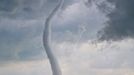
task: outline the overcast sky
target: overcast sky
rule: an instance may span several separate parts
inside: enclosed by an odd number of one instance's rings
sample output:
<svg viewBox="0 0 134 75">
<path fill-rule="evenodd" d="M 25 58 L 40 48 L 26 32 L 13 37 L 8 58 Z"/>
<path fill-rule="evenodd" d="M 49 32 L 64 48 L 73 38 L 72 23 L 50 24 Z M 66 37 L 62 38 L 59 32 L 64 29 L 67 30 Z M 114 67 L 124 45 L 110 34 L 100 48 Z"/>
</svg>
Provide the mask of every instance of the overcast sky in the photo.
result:
<svg viewBox="0 0 134 75">
<path fill-rule="evenodd" d="M 134 62 L 133 58 L 134 56 L 134 39 L 133 41 L 134 33 L 134 27 L 133 23 L 134 17 L 133 5 L 134 1 L 132 0 L 101 0 L 98 2 L 95 0 L 65 0 L 63 7 L 61 8 L 51 22 L 52 26 L 52 48 L 54 52 L 57 56 L 63 73 L 63 75 L 134 75 Z M 45 51 L 43 47 L 42 38 L 44 23 L 46 18 L 59 1 L 57 0 L 0 0 L 0 75 L 51 75 L 50 65 L 47 58 Z M 100 41 L 102 42 L 96 42 L 95 40 Z M 91 3 L 89 3 L 90 1 L 95 1 Z"/>
</svg>

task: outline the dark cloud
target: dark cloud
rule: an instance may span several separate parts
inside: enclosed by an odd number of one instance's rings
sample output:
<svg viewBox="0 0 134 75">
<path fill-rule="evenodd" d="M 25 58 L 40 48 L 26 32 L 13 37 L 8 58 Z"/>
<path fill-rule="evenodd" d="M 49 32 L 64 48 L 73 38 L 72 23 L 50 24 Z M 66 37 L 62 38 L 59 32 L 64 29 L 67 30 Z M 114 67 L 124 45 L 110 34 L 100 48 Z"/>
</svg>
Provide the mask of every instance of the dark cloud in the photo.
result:
<svg viewBox="0 0 134 75">
<path fill-rule="evenodd" d="M 99 32 L 99 39 L 102 40 L 121 40 L 127 38 L 134 38 L 134 24 L 133 26 L 134 22 L 134 7 L 133 9 L 134 0 L 106 0 L 112 4 L 116 5 L 115 6 L 114 10 L 106 15 L 109 19 L 109 21 L 107 21 L 107 23 L 105 27 Z"/>
<path fill-rule="evenodd" d="M 0 0 L 0 8 L 1 12 L 9 12 L 14 10 L 18 3 L 17 0 Z"/>
<path fill-rule="evenodd" d="M 51 10 L 55 7 L 58 2 L 58 0 L 0 0 L 0 19 L 4 18 L 19 19 L 32 19 L 43 18 L 50 13 Z M 64 8 L 68 5 L 73 3 L 74 2 L 76 1 L 72 0 L 67 0 L 69 1 L 65 1 L 64 4 Z"/>
<path fill-rule="evenodd" d="M 44 16 L 45 12 L 46 14 L 45 9 L 47 10 L 47 8 L 50 9 L 45 5 L 47 4 L 51 4 L 49 3 L 45 0 L 37 0 L 39 1 L 35 0 L 0 0 L 0 18 L 6 18 L 17 19 L 15 18 L 20 19 L 18 18 L 23 19 L 31 19 L 35 18 L 34 19 L 39 17 Z"/>
</svg>

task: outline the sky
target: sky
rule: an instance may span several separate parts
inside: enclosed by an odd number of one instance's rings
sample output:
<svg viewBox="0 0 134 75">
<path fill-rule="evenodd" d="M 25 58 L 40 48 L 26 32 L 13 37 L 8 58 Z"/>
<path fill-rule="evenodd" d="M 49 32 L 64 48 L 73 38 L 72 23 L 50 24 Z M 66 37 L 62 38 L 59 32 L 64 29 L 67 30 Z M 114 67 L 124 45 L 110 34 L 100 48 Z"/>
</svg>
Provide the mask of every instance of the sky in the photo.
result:
<svg viewBox="0 0 134 75">
<path fill-rule="evenodd" d="M 133 24 L 134 16 L 133 6 L 134 0 L 99 0 L 101 1 L 93 0 L 65 0 L 64 4 L 60 10 L 57 13 L 51 22 L 52 28 L 52 49 L 57 57 L 61 67 L 63 75 L 134 75 L 134 59 L 133 61 L 134 53 L 134 39 L 133 41 L 134 36 L 133 31 L 134 33 L 134 28 Z M 52 74 L 49 62 L 43 46 L 42 38 L 43 34 L 44 24 L 45 20 L 49 14 L 51 12 L 58 2 L 58 0 L 0 0 L 0 75 L 52 75 Z"/>
</svg>

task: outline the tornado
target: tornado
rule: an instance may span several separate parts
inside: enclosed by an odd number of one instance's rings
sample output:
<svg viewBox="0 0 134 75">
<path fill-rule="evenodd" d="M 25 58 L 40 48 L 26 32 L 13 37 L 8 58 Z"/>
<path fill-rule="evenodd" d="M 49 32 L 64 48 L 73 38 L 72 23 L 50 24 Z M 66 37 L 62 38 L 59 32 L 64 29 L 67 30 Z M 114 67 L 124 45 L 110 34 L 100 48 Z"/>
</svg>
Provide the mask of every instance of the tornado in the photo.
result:
<svg viewBox="0 0 134 75">
<path fill-rule="evenodd" d="M 51 66 L 52 72 L 53 75 L 62 75 L 62 74 L 59 64 L 55 55 L 51 48 L 51 27 L 50 22 L 55 15 L 62 5 L 64 0 L 59 0 L 57 5 L 56 6 L 52 11 L 48 17 L 46 18 L 44 31 L 43 34 L 43 44 L 46 51 L 47 56 L 49 60 Z"/>
</svg>

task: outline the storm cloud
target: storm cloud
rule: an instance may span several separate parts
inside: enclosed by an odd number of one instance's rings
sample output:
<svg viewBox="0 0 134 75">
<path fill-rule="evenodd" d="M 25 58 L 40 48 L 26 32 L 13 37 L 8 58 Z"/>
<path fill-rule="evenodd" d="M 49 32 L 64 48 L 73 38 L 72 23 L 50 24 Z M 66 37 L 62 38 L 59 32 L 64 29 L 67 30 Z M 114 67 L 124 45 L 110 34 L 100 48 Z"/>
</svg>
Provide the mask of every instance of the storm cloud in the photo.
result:
<svg viewBox="0 0 134 75">
<path fill-rule="evenodd" d="M 134 2 L 133 0 L 108 0 L 106 1 L 114 5 L 115 6 L 113 11 L 112 11 L 105 16 L 107 16 L 109 20 L 107 21 L 105 26 L 99 33 L 99 39 L 102 40 L 115 40 L 113 41 L 121 40 L 127 38 L 134 38 L 134 24 L 133 26 L 134 22 L 134 10 L 133 6 Z"/>
<path fill-rule="evenodd" d="M 106 0 L 109 2 L 106 2 L 103 0 L 88 0 L 90 1 L 82 0 L 65 0 L 65 3 L 62 9 L 58 11 L 57 15 L 53 19 L 51 22 L 52 26 L 52 48 L 54 52 L 60 61 L 61 66 L 63 75 L 134 75 L 134 63 L 133 59 L 134 55 L 134 39 L 125 39 L 124 35 L 122 36 L 124 40 L 119 42 L 115 41 L 109 44 L 105 41 L 95 44 L 92 41 L 96 39 L 96 35 L 98 31 L 102 29 L 102 31 L 99 35 L 104 36 L 108 36 L 112 35 L 117 36 L 117 31 L 111 34 L 111 31 L 115 30 L 115 26 L 130 26 L 123 23 L 131 23 L 132 16 L 128 17 L 131 22 L 125 21 L 119 23 L 123 24 L 125 25 L 113 25 L 108 22 L 113 22 L 121 20 L 126 18 L 128 16 L 123 15 L 119 16 L 120 12 L 127 12 L 126 15 L 132 15 L 128 14 L 128 8 L 125 8 L 125 3 L 127 3 L 127 0 L 122 0 L 124 5 L 120 5 L 122 4 L 121 0 Z M 43 75 L 41 74 L 51 75 L 51 68 L 44 50 L 42 42 L 42 37 L 44 25 L 44 21 L 57 4 L 58 0 L 0 0 L 0 75 Z M 113 4 L 116 8 L 111 11 L 109 4 Z M 102 39 L 105 40 L 114 40 L 114 37 Z M 106 29 L 110 31 L 106 34 L 103 33 Z M 92 5 L 87 3 L 92 1 L 96 1 L 96 3 L 92 2 Z M 97 3 L 104 2 L 104 4 L 98 5 Z M 120 10 L 117 13 L 117 6 Z M 109 14 L 114 18 L 112 19 Z M 101 6 L 103 8 L 97 8 Z M 118 16 L 112 16 L 113 14 Z M 104 13 L 100 12 L 103 10 Z M 104 24 L 106 21 L 107 25 Z M 106 26 L 110 28 L 107 29 Z M 120 39 L 118 34 L 119 41 Z M 104 27 L 104 31 L 102 28 Z M 117 19 L 114 21 L 112 20 Z"/>
</svg>

